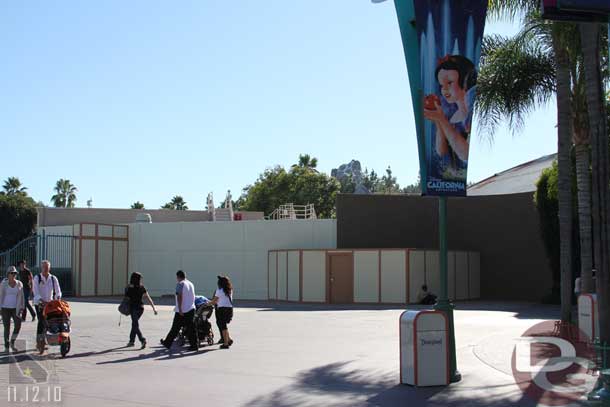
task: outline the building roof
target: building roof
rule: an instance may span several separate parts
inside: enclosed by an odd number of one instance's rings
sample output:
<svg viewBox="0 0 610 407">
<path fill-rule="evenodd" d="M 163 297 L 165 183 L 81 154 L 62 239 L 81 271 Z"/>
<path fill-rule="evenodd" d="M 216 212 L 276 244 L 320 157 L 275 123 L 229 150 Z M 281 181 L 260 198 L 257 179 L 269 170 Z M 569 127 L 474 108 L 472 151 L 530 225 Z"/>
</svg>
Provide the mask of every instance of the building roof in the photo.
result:
<svg viewBox="0 0 610 407">
<path fill-rule="evenodd" d="M 514 167 L 494 175 L 477 183 L 472 185 L 468 188 L 467 195 L 471 196 L 484 195 L 494 195 L 511 194 L 529 192 L 534 192 L 536 188 L 536 183 L 544 170 L 552 166 L 553 162 L 557 159 L 557 154 L 550 154 Z"/>
</svg>

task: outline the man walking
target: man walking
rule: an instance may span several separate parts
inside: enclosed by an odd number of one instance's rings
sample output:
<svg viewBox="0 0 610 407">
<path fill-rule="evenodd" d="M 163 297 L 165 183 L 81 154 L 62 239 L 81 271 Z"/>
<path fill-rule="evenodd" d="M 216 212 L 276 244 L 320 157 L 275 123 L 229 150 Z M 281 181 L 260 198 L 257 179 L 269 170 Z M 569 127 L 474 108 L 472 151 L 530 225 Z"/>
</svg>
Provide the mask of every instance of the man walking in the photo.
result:
<svg viewBox="0 0 610 407">
<path fill-rule="evenodd" d="M 40 352 L 44 351 L 46 340 L 45 332 L 46 326 L 46 319 L 43 315 L 43 311 L 46 304 L 51 301 L 62 297 L 62 294 L 59 282 L 56 276 L 55 276 L 50 273 L 51 265 L 48 260 L 43 260 L 41 266 L 41 273 L 34 277 L 33 282 L 34 303 L 38 319 L 37 332 L 37 347 Z"/>
<path fill-rule="evenodd" d="M 190 344 L 189 350 L 198 350 L 198 344 L 197 335 L 194 326 L 195 304 L 195 292 L 194 285 L 186 277 L 185 273 L 180 269 L 176 274 L 178 282 L 176 286 L 176 303 L 174 319 L 170 330 L 165 339 L 161 339 L 161 344 L 168 349 L 170 349 L 174 340 L 179 333 L 183 326 Z"/>
<path fill-rule="evenodd" d="M 32 284 L 33 276 L 31 272 L 28 268 L 25 260 L 20 260 L 17 264 L 19 271 L 19 278 L 23 285 L 24 302 L 25 306 L 22 312 L 21 319 L 25 321 L 27 315 L 27 311 L 29 311 L 33 321 L 37 318 L 34 310 L 29 301 L 29 299 L 32 295 Z"/>
</svg>

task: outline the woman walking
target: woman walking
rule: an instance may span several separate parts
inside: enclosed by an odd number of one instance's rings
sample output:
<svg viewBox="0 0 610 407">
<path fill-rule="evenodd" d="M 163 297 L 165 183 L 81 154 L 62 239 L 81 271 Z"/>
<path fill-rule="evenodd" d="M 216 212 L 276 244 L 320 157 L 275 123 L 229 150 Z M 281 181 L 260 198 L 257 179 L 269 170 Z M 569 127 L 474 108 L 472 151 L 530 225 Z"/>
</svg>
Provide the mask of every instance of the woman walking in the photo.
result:
<svg viewBox="0 0 610 407">
<path fill-rule="evenodd" d="M 142 283 L 143 278 L 140 273 L 135 272 L 130 275 L 130 283 L 125 290 L 125 296 L 129 298 L 130 302 L 131 318 L 132 322 L 129 340 L 127 347 L 134 347 L 136 335 L 141 343 L 141 349 L 146 348 L 146 340 L 142 334 L 139 327 L 139 320 L 144 311 L 143 299 L 144 295 L 152 308 L 156 316 L 158 314 L 153 301 Z"/>
<path fill-rule="evenodd" d="M 233 289 L 230 279 L 225 276 L 218 276 L 218 287 L 211 302 L 212 304 L 217 306 L 216 313 L 216 322 L 221 334 L 222 344 L 220 348 L 227 349 L 234 343 L 231 337 L 227 326 L 231 321 L 233 317 L 233 305 L 232 301 Z"/>
<path fill-rule="evenodd" d="M 15 343 L 21 328 L 21 313 L 24 307 L 24 301 L 23 284 L 16 279 L 18 272 L 14 266 L 10 266 L 7 271 L 7 276 L 0 284 L 0 300 L 1 312 L 4 328 L 4 345 L 5 351 L 9 351 L 9 346 L 13 351 L 17 351 Z M 14 324 L 13 332 L 10 336 L 10 331 L 11 319 Z"/>
</svg>

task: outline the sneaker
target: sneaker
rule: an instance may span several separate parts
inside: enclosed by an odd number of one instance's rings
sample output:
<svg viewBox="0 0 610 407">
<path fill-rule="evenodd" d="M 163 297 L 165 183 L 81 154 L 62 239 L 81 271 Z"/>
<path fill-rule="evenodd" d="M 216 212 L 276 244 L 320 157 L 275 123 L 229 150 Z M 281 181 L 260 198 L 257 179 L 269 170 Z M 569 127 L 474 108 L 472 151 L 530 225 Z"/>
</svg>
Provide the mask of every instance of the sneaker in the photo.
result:
<svg viewBox="0 0 610 407">
<path fill-rule="evenodd" d="M 141 342 L 141 346 L 140 349 L 142 349 L 146 348 L 146 346 L 147 342 L 145 338 L 143 338 Z"/>
<path fill-rule="evenodd" d="M 231 339 L 229 341 L 229 346 L 233 346 L 232 345 L 234 341 Z"/>
<path fill-rule="evenodd" d="M 229 349 L 230 347 L 231 346 L 227 345 L 224 344 L 220 346 L 220 349 Z"/>
<path fill-rule="evenodd" d="M 133 342 L 127 342 L 129 343 L 125 346 L 128 347 L 134 347 L 135 345 L 135 343 Z"/>
</svg>

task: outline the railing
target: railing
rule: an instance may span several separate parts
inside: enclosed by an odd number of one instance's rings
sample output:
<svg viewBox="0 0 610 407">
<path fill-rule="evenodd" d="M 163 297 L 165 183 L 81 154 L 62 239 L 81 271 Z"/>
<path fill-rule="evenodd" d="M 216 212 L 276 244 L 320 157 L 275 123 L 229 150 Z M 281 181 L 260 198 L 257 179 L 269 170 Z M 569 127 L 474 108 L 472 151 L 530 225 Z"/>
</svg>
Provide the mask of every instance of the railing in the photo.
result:
<svg viewBox="0 0 610 407">
<path fill-rule="evenodd" d="M 52 273 L 57 276 L 65 296 L 66 295 L 72 295 L 72 248 L 73 236 L 67 235 L 48 235 L 43 232 L 41 234 L 28 237 L 20 242 L 12 248 L 4 252 L 0 253 L 0 278 L 4 277 L 9 266 L 16 266 L 18 261 L 25 260 L 32 273 L 35 275 L 41 270 L 39 266 L 42 260 L 50 260 Z"/>
<path fill-rule="evenodd" d="M 267 218 L 273 220 L 286 220 L 309 219 L 317 219 L 315 209 L 313 204 L 301 205 L 295 205 L 291 203 L 287 203 L 289 204 L 282 205 L 271 213 Z"/>
</svg>

